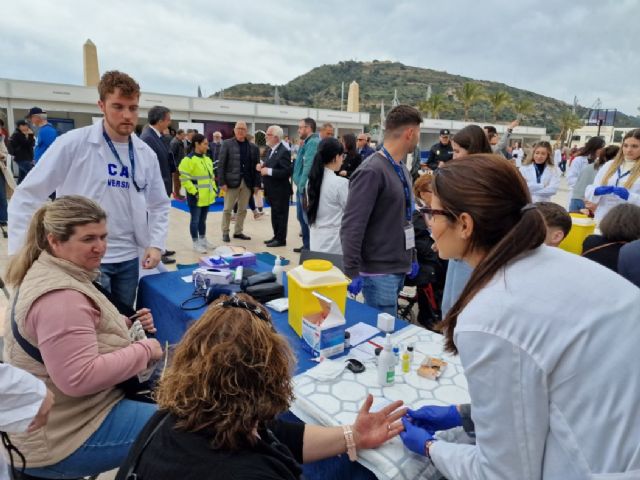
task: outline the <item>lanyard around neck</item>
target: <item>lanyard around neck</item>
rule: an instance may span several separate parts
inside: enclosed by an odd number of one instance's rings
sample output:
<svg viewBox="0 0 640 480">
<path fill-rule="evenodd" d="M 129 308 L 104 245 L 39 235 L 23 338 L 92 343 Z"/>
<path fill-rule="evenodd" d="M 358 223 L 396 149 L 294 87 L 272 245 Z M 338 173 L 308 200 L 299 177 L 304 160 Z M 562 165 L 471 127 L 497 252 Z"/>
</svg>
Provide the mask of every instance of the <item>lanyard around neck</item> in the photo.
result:
<svg viewBox="0 0 640 480">
<path fill-rule="evenodd" d="M 133 144 L 131 137 L 129 135 L 128 142 L 128 150 L 129 158 L 131 166 L 131 179 L 134 186 L 137 192 L 140 192 L 146 188 L 146 185 L 140 188 L 135 179 L 135 162 Z M 103 127 L 103 136 L 112 153 L 122 168 L 125 167 L 112 141 L 106 132 L 106 131 Z"/>
<path fill-rule="evenodd" d="M 631 171 L 632 170 L 629 170 L 622 174 L 621 167 L 618 167 L 617 172 L 617 178 L 615 182 L 615 186 L 617 187 L 622 179 L 630 175 Z"/>
<path fill-rule="evenodd" d="M 393 158 L 385 147 L 381 148 L 385 156 L 391 164 L 402 183 L 405 199 L 405 216 L 406 220 L 410 222 L 412 219 L 413 204 L 411 198 L 411 193 L 410 188 L 401 166 L 395 162 Z"/>
</svg>

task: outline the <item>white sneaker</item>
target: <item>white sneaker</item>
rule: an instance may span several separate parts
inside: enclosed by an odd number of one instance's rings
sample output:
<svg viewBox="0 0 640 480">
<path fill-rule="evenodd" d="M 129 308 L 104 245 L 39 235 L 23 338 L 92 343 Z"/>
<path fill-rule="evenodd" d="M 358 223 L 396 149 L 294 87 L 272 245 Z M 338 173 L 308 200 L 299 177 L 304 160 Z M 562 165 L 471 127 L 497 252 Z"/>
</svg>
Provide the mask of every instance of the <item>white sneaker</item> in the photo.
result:
<svg viewBox="0 0 640 480">
<path fill-rule="evenodd" d="M 200 239 L 193 241 L 193 250 L 199 253 L 207 253 L 207 249 Z"/>
<path fill-rule="evenodd" d="M 200 240 L 208 250 L 212 250 L 216 248 L 216 246 L 208 241 L 209 240 L 205 238 L 207 237 L 201 237 Z"/>
</svg>

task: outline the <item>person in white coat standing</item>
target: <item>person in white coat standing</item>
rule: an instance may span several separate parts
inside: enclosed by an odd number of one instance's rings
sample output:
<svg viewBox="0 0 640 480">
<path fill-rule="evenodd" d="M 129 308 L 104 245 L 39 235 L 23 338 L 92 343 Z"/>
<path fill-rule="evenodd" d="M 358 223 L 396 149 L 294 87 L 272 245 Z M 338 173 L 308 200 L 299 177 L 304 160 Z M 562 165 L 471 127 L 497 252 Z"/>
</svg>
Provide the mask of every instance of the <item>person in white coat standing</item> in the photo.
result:
<svg viewBox="0 0 640 480">
<path fill-rule="evenodd" d="M 598 224 L 614 206 L 627 202 L 640 206 L 640 128 L 627 132 L 623 139 L 622 147 L 615 159 L 608 162 L 599 169 L 593 184 L 588 186 L 585 191 L 585 198 L 596 205 L 595 214 L 595 219 Z"/>
<path fill-rule="evenodd" d="M 426 406 L 407 414 L 401 436 L 405 445 L 415 453 L 428 456 L 447 479 L 535 480 L 640 479 L 640 424 L 637 412 L 640 395 L 640 350 L 631 339 L 640 337 L 640 289 L 607 268 L 560 249 L 544 246 L 545 228 L 543 217 L 532 202 L 524 181 L 507 161 L 489 155 L 472 155 L 446 165 L 434 173 L 430 226 L 441 258 L 463 258 L 475 268 L 468 283 L 442 324 L 447 352 L 459 354 L 468 384 L 476 445 L 452 443 L 438 438 L 433 432 L 462 425 L 462 418 L 456 406 L 444 407 Z"/>
<path fill-rule="evenodd" d="M 575 197 L 573 190 L 582 172 L 586 166 L 593 163 L 600 154 L 601 149 L 605 147 L 605 141 L 600 137 L 591 137 L 581 149 L 577 151 L 575 156 L 571 163 L 566 176 L 567 182 L 571 190 L 569 194 L 570 202 L 568 209 L 569 212 L 577 212 L 586 207 L 584 201 L 580 198 Z"/>
<path fill-rule="evenodd" d="M 310 171 L 306 189 L 307 199 L 307 216 L 310 228 L 310 250 L 315 251 L 343 255 L 340 234 L 341 223 L 348 197 L 349 181 L 345 178 L 336 175 L 342 166 L 344 149 L 340 141 L 332 137 L 328 137 L 320 142 Z"/>
<path fill-rule="evenodd" d="M 133 78 L 122 72 L 108 71 L 102 76 L 98 89 L 100 99 L 98 105 L 105 118 L 93 125 L 71 131 L 58 138 L 47 150 L 38 163 L 16 190 L 9 204 L 9 255 L 13 255 L 23 246 L 27 228 L 36 210 L 45 203 L 53 191 L 59 196 L 70 195 L 81 195 L 98 202 L 108 214 L 107 220 L 109 235 L 106 254 L 100 268 L 100 284 L 121 302 L 132 307 L 135 299 L 140 269 L 152 269 L 157 266 L 165 249 L 170 201 L 165 190 L 157 157 L 151 148 L 133 133 L 137 123 L 140 88 Z"/>
<path fill-rule="evenodd" d="M 519 170 L 526 182 L 532 197 L 532 202 L 546 201 L 550 201 L 551 197 L 556 194 L 559 187 L 560 179 L 560 175 L 558 167 L 554 165 L 551 146 L 549 142 L 543 141 L 534 145 L 532 153 L 532 158 L 527 160 Z"/>
</svg>

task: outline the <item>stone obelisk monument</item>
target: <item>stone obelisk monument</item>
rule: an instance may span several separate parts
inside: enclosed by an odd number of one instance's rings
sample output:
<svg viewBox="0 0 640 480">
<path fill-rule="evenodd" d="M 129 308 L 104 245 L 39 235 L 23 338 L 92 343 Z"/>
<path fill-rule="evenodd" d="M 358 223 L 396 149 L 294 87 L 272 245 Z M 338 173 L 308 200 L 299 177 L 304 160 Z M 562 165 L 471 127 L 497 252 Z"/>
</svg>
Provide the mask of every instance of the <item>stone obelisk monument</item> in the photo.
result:
<svg viewBox="0 0 640 480">
<path fill-rule="evenodd" d="M 83 56 L 84 78 L 84 82 L 85 86 L 97 86 L 100 79 L 96 46 L 89 38 L 83 46 Z"/>
<path fill-rule="evenodd" d="M 352 81 L 349 86 L 347 104 L 347 112 L 359 112 L 359 85 L 356 81 Z"/>
</svg>

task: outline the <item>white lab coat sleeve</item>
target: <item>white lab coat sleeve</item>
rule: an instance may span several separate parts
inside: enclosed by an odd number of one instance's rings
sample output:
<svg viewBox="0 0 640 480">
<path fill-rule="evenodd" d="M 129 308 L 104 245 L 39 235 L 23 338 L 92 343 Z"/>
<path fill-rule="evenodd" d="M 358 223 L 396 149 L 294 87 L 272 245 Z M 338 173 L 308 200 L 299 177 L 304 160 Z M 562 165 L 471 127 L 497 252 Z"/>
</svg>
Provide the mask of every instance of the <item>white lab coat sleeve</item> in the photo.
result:
<svg viewBox="0 0 640 480">
<path fill-rule="evenodd" d="M 343 212 L 345 210 L 347 202 L 349 190 L 349 184 L 348 180 L 343 182 L 339 182 L 339 187 L 337 190 L 337 194 L 338 202 Z"/>
<path fill-rule="evenodd" d="M 25 431 L 30 423 L 36 415 L 47 393 L 46 387 L 43 382 L 27 372 L 8 364 L 0 364 L 0 430 L 8 432 L 20 432 Z"/>
<path fill-rule="evenodd" d="M 556 194 L 559 187 L 560 181 L 560 176 L 557 168 L 547 165 L 546 169 L 549 169 L 549 173 L 548 182 L 537 191 L 537 195 L 546 196 L 551 196 Z"/>
<path fill-rule="evenodd" d="M 72 148 L 63 136 L 55 141 L 47 150 L 35 166 L 16 189 L 8 205 L 8 254 L 13 255 L 23 246 L 27 229 L 36 210 L 44 204 L 50 195 L 62 185 L 67 175 L 75 175 L 70 166 L 73 155 Z"/>
<path fill-rule="evenodd" d="M 572 189 L 574 187 L 584 166 L 587 161 L 585 157 L 580 156 L 575 158 L 572 162 L 566 177 L 567 183 Z"/>
<path fill-rule="evenodd" d="M 158 161 L 154 158 L 150 171 L 150 180 L 149 185 L 146 191 L 146 197 L 150 243 L 144 248 L 151 247 L 155 247 L 164 252 L 166 240 L 168 232 L 170 201 L 169 197 L 167 196 Z"/>
<path fill-rule="evenodd" d="M 457 332 L 455 339 L 468 383 L 472 407 L 471 413 L 476 433 L 476 446 L 471 446 L 439 441 L 435 442 L 430 449 L 432 460 L 440 472 L 450 480 L 474 479 L 479 480 L 538 480 L 542 478 L 542 469 L 545 446 L 549 425 L 549 397 L 544 373 L 533 359 L 518 346 L 493 334 L 474 331 Z"/>
<path fill-rule="evenodd" d="M 600 195 L 595 195 L 594 192 L 597 187 L 602 185 L 603 179 L 610 166 L 609 161 L 605 165 L 601 166 L 596 175 L 594 180 L 592 184 L 587 186 L 585 190 L 585 199 L 593 203 L 598 204 L 602 196 Z"/>
</svg>

